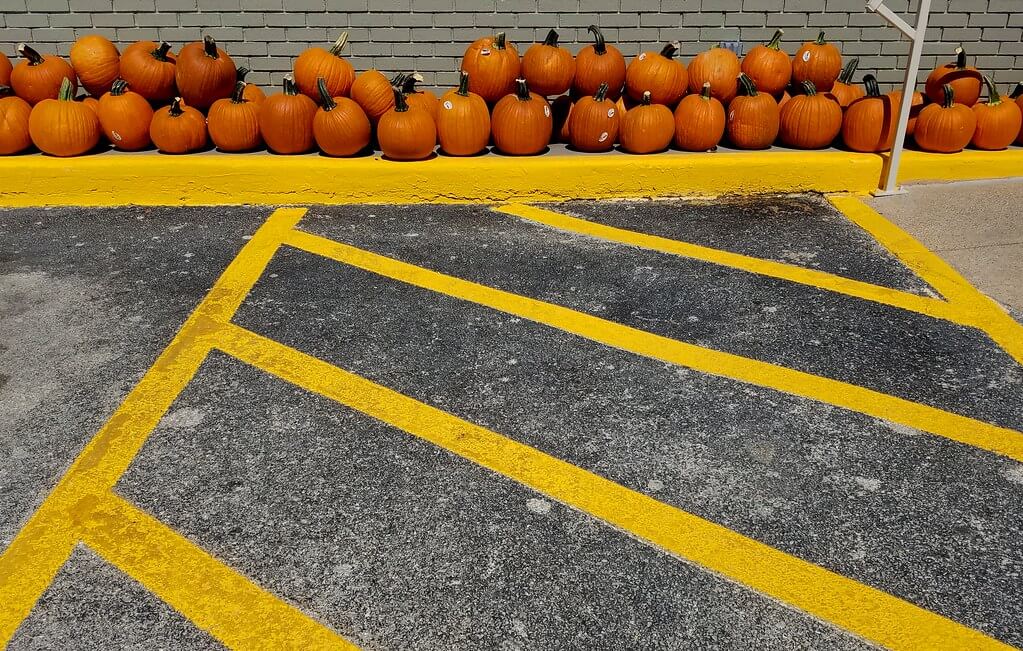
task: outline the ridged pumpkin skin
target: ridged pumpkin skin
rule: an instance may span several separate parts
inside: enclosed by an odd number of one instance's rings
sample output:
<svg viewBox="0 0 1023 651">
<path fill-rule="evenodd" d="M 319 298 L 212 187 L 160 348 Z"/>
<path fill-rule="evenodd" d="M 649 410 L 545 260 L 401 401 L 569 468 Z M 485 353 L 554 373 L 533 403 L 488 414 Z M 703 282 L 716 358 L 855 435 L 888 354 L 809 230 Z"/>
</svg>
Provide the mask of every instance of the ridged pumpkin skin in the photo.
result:
<svg viewBox="0 0 1023 651">
<path fill-rule="evenodd" d="M 469 46 L 464 54 L 460 69 L 470 73 L 470 91 L 476 93 L 489 103 L 495 102 L 515 89 L 515 80 L 520 76 L 521 64 L 516 48 L 511 44 L 506 42 L 506 37 L 502 31 L 493 36 L 489 36 L 478 39 Z"/>
<path fill-rule="evenodd" d="M 843 116 L 841 108 L 832 96 L 818 93 L 810 80 L 802 83 L 804 94 L 793 97 L 780 111 L 780 125 L 779 136 L 782 143 L 788 146 L 803 149 L 819 149 L 830 146 L 841 132 Z"/>
<path fill-rule="evenodd" d="M 229 55 L 217 46 L 213 38 L 207 35 L 203 41 L 190 43 L 182 48 L 178 56 L 175 71 L 175 80 L 178 91 L 187 104 L 201 110 L 211 107 L 216 100 L 231 97 L 237 80 L 237 70 L 235 64 Z"/>
<path fill-rule="evenodd" d="M 393 90 L 389 81 L 381 72 L 372 69 L 359 74 L 351 88 L 351 98 L 361 106 L 374 125 L 388 110 L 394 107 L 394 99 Z"/>
<path fill-rule="evenodd" d="M 940 103 L 944 101 L 944 85 L 950 85 L 953 89 L 957 103 L 972 107 L 980 98 L 982 87 L 982 75 L 976 68 L 967 65 L 967 56 L 964 48 L 960 47 L 955 49 L 956 61 L 936 67 L 929 75 L 925 85 L 925 93 L 932 102 Z"/>
<path fill-rule="evenodd" d="M 576 97 L 593 96 L 602 83 L 606 83 L 608 87 L 608 97 L 613 100 L 617 100 L 625 82 L 627 67 L 624 57 L 615 46 L 607 44 L 601 31 L 596 25 L 590 25 L 587 30 L 594 35 L 594 43 L 584 47 L 576 54 L 576 70 L 572 85 L 572 92 Z"/>
<path fill-rule="evenodd" d="M 22 152 L 32 145 L 29 129 L 29 121 L 32 108 L 28 103 L 16 96 L 0 96 L 0 155 L 10 155 Z"/>
<path fill-rule="evenodd" d="M 431 156 L 437 143 L 437 133 L 434 118 L 425 109 L 409 107 L 400 89 L 393 89 L 395 106 L 381 117 L 377 130 L 377 139 L 384 156 L 392 160 L 403 161 L 423 160 Z"/>
<path fill-rule="evenodd" d="M 208 141 L 206 118 L 196 109 L 181 105 L 181 98 L 174 98 L 172 104 L 155 112 L 150 127 L 150 136 L 154 144 L 161 152 L 169 154 L 185 154 L 205 148 Z"/>
<path fill-rule="evenodd" d="M 158 44 L 152 41 L 140 41 L 128 47 L 120 58 L 120 77 L 125 80 L 133 91 L 152 102 L 161 102 L 171 100 L 176 96 L 175 73 L 176 55 L 170 51 L 170 45 L 166 43 Z"/>
<path fill-rule="evenodd" d="M 788 54 L 781 49 L 780 40 L 784 34 L 784 30 L 778 29 L 770 41 L 766 44 L 759 44 L 751 49 L 744 57 L 741 64 L 741 71 L 749 77 L 759 91 L 776 97 L 780 95 L 791 80 L 792 74 L 792 63 Z"/>
<path fill-rule="evenodd" d="M 689 92 L 695 94 L 701 93 L 704 83 L 710 82 L 712 96 L 718 99 L 726 107 L 737 94 L 738 90 L 737 76 L 741 73 L 740 63 L 735 53 L 728 49 L 720 47 L 714 47 L 697 55 L 689 65 Z"/>
<path fill-rule="evenodd" d="M 0 52 L 0 86 L 10 86 L 10 78 L 13 67 L 8 57 L 2 52 Z"/>
<path fill-rule="evenodd" d="M 124 80 L 116 80 L 111 89 L 100 98 L 97 113 L 104 135 L 116 149 L 127 151 L 136 151 L 148 147 L 151 143 L 149 132 L 154 112 L 150 105 L 143 97 L 129 90 Z"/>
<path fill-rule="evenodd" d="M 712 95 L 710 83 L 705 81 L 700 94 L 690 95 L 684 98 L 676 108 L 674 115 L 675 146 L 686 151 L 706 151 L 716 148 L 724 136 L 726 125 L 726 116 L 724 107 L 719 100 Z"/>
<path fill-rule="evenodd" d="M 675 132 L 675 119 L 670 109 L 666 105 L 652 103 L 650 93 L 646 92 L 641 100 L 640 104 L 621 114 L 620 139 L 622 147 L 625 151 L 635 154 L 648 154 L 663 151 L 670 145 Z"/>
<path fill-rule="evenodd" d="M 291 75 L 285 75 L 283 85 L 283 92 L 268 97 L 261 106 L 257 104 L 260 133 L 268 148 L 275 153 L 288 155 L 305 153 L 313 149 L 314 143 L 312 124 L 317 111 L 317 104 L 306 95 L 299 93 Z"/>
<path fill-rule="evenodd" d="M 331 97 L 324 79 L 318 80 L 321 104 L 314 117 L 312 126 L 314 138 L 321 151 L 327 155 L 341 157 L 355 155 L 369 147 L 372 133 L 371 123 L 362 108 L 352 99 L 345 97 Z"/>
<path fill-rule="evenodd" d="M 210 108 L 207 119 L 209 136 L 219 150 L 226 152 L 240 152 L 251 151 L 260 147 L 262 143 L 259 121 L 261 107 L 257 104 L 246 101 L 243 97 L 245 82 L 237 82 L 232 97 L 216 100 Z"/>
<path fill-rule="evenodd" d="M 984 81 L 988 89 L 989 102 L 975 104 L 972 108 L 976 118 L 976 127 L 971 142 L 975 148 L 985 150 L 1000 150 L 1004 149 L 1014 142 L 1023 128 L 1023 115 L 1019 106 L 1014 101 L 1005 101 L 1000 97 L 994 84 L 990 78 L 985 76 Z"/>
<path fill-rule="evenodd" d="M 976 117 L 971 108 L 963 104 L 956 103 L 953 87 L 947 83 L 944 88 L 944 100 L 941 104 L 935 103 L 927 105 L 921 112 L 916 126 L 915 139 L 919 147 L 925 151 L 940 153 L 958 153 L 970 143 L 976 128 Z"/>
<path fill-rule="evenodd" d="M 243 94 L 243 98 L 253 103 L 261 104 L 265 101 L 266 97 L 265 93 L 256 84 L 245 81 L 246 77 L 250 70 L 244 67 L 239 67 L 236 72 L 236 80 L 246 84 Z"/>
<path fill-rule="evenodd" d="M 583 152 L 600 152 L 612 150 L 620 128 L 620 115 L 616 103 L 606 97 L 607 89 L 606 84 L 602 84 L 594 96 L 579 99 L 572 111 L 570 119 L 570 140 L 573 147 Z"/>
<path fill-rule="evenodd" d="M 545 97 L 557 96 L 569 91 L 575 74 L 576 62 L 569 50 L 558 45 L 558 33 L 552 28 L 543 43 L 535 43 L 529 47 L 522 58 L 521 73 L 534 92 Z"/>
<path fill-rule="evenodd" d="M 740 94 L 729 104 L 726 129 L 731 143 L 737 148 L 753 150 L 766 149 L 773 144 L 778 135 L 780 127 L 780 109 L 773 97 L 766 93 L 759 93 L 751 79 L 744 74 L 739 76 Z"/>
<path fill-rule="evenodd" d="M 409 74 L 399 74 L 392 81 L 392 85 L 401 89 L 407 103 L 413 108 L 420 108 L 427 111 L 436 120 L 439 107 L 439 101 L 434 93 L 428 90 L 424 91 L 416 89 L 416 84 L 423 82 L 423 77 L 418 73 L 413 73 Z"/>
<path fill-rule="evenodd" d="M 92 96 L 99 97 L 110 90 L 113 83 L 119 76 L 120 58 L 119 52 L 112 42 L 100 35 L 87 35 L 78 39 L 70 50 L 70 57 L 71 64 L 85 90 Z"/>
<path fill-rule="evenodd" d="M 441 150 L 448 155 L 457 156 L 469 156 L 477 154 L 485 149 L 490 138 L 491 122 L 489 110 L 484 100 L 479 96 L 469 91 L 469 74 L 462 70 L 458 88 L 447 92 L 441 99 L 436 122 Z"/>
<path fill-rule="evenodd" d="M 29 119 L 29 131 L 32 141 L 40 151 L 54 156 L 65 157 L 81 155 L 96 147 L 100 139 L 101 133 L 100 124 L 95 112 L 84 104 L 74 101 L 74 89 L 68 80 L 64 80 L 59 90 L 57 99 L 44 99 L 33 107 Z"/>
<path fill-rule="evenodd" d="M 16 95 L 20 97 L 33 106 L 45 99 L 56 99 L 59 95 L 63 80 L 69 80 L 73 96 L 77 88 L 77 77 L 71 66 L 59 56 L 50 54 L 40 55 L 37 51 L 25 44 L 19 44 L 17 50 L 23 58 L 13 69 L 10 78 L 10 84 Z"/>
<path fill-rule="evenodd" d="M 847 63 L 835 84 L 830 92 L 839 104 L 842 109 L 846 109 L 853 102 L 865 96 L 865 92 L 863 88 L 853 83 L 852 78 L 859 64 L 859 58 L 853 58 Z"/>
<path fill-rule="evenodd" d="M 534 155 L 543 152 L 550 141 L 553 127 L 552 111 L 545 98 L 529 91 L 525 79 L 518 79 L 516 92 L 505 96 L 494 107 L 491 118 L 492 132 L 495 146 L 500 152 L 511 155 Z"/>
<path fill-rule="evenodd" d="M 650 102 L 657 104 L 674 105 L 685 94 L 688 87 L 688 73 L 684 64 L 673 58 L 679 47 L 678 41 L 667 44 L 660 52 L 650 51 L 642 53 L 628 65 L 625 83 L 628 96 L 637 101 L 641 101 L 646 92 L 650 92 Z"/>
<path fill-rule="evenodd" d="M 845 112 L 842 125 L 842 139 L 846 146 L 854 152 L 877 153 L 890 150 L 893 144 L 897 125 L 898 106 L 890 95 L 881 95 L 875 77 L 867 74 L 863 80 L 867 90 L 865 96 L 852 102 Z"/>
<path fill-rule="evenodd" d="M 346 97 L 350 95 L 351 87 L 356 77 L 354 67 L 340 55 L 346 45 L 348 36 L 344 31 L 328 50 L 318 47 L 308 48 L 300 54 L 294 63 L 294 76 L 296 85 L 300 92 L 315 101 L 319 101 L 318 79 L 323 78 L 331 97 Z"/>
<path fill-rule="evenodd" d="M 842 70 L 842 57 L 837 47 L 825 40 L 825 32 L 821 31 L 816 41 L 806 43 L 794 54 L 792 84 L 797 87 L 806 81 L 812 82 L 819 93 L 825 93 L 831 91 Z"/>
<path fill-rule="evenodd" d="M 910 113 L 907 129 L 907 136 L 914 136 L 917 121 L 921 111 L 926 104 L 926 99 L 922 92 L 915 91 L 911 102 Z M 892 100 L 893 106 L 898 107 L 901 105 L 902 97 L 902 90 L 895 90 L 888 93 Z"/>
</svg>

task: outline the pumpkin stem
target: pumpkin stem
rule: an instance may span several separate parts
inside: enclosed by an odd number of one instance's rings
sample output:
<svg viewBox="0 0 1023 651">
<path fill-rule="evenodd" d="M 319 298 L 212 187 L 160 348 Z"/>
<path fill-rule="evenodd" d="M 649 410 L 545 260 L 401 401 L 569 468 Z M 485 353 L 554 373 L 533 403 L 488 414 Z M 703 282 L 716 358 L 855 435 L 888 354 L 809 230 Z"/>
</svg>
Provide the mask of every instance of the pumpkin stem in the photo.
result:
<svg viewBox="0 0 1023 651">
<path fill-rule="evenodd" d="M 954 104 L 954 91 L 953 87 L 949 84 L 945 84 L 943 87 L 944 98 L 943 105 L 944 108 L 951 108 Z"/>
<path fill-rule="evenodd" d="M 702 86 L 701 97 L 706 100 L 711 100 L 711 84 L 709 81 L 705 81 Z M 756 94 L 755 88 L 753 93 Z"/>
<path fill-rule="evenodd" d="M 184 112 L 181 106 L 182 99 L 179 97 L 175 97 L 172 102 L 168 110 L 168 114 L 172 117 L 177 117 L 181 116 Z"/>
<path fill-rule="evenodd" d="M 406 99 L 400 88 L 396 87 L 391 87 L 394 94 L 395 102 L 395 112 L 407 112 L 409 109 Z"/>
<path fill-rule="evenodd" d="M 780 50 L 780 41 L 785 32 L 781 29 L 777 29 L 774 34 L 772 38 L 766 45 L 767 48 L 775 50 Z"/>
<path fill-rule="evenodd" d="M 807 80 L 801 83 L 801 87 L 803 88 L 804 94 L 809 96 L 813 96 L 817 94 L 817 90 L 815 85 L 811 80 Z"/>
<path fill-rule="evenodd" d="M 469 97 L 469 73 L 463 70 L 460 73 L 459 85 L 456 93 L 461 96 L 465 97 Z"/>
<path fill-rule="evenodd" d="M 506 34 L 503 32 L 499 32 L 494 35 L 493 43 L 494 49 L 502 50 L 506 48 Z"/>
<path fill-rule="evenodd" d="M 531 96 L 525 79 L 523 78 L 517 78 L 516 81 L 517 88 L 516 90 L 516 94 L 519 100 L 526 101 L 530 100 Z"/>
<path fill-rule="evenodd" d="M 598 88 L 594 96 L 594 101 L 601 102 L 605 100 L 608 89 L 608 85 L 606 82 L 602 82 Z"/>
<path fill-rule="evenodd" d="M 651 104 L 651 91 L 644 91 L 641 101 L 641 105 L 648 106 Z"/>
<path fill-rule="evenodd" d="M 203 39 L 204 51 L 207 56 L 213 59 L 219 58 L 219 55 L 216 43 L 212 36 L 206 35 Z"/>
<path fill-rule="evenodd" d="M 415 87 L 417 83 L 421 83 L 424 79 L 419 73 L 415 72 L 403 76 L 403 80 L 399 86 L 404 94 L 412 94 L 418 92 Z"/>
<path fill-rule="evenodd" d="M 839 81 L 848 85 L 852 83 L 852 78 L 859 64 L 859 58 L 855 57 L 850 60 L 843 69 L 839 77 Z"/>
<path fill-rule="evenodd" d="M 126 92 L 128 87 L 128 83 L 124 79 L 118 78 L 112 84 L 110 92 L 111 96 L 121 96 Z"/>
<path fill-rule="evenodd" d="M 74 94 L 70 80 L 66 76 L 62 80 L 58 96 L 59 101 L 74 101 Z"/>
<path fill-rule="evenodd" d="M 283 90 L 284 94 L 290 96 L 294 96 L 298 94 L 293 75 L 289 73 L 284 76 L 283 81 Z"/>
<path fill-rule="evenodd" d="M 317 82 L 317 86 L 321 101 L 322 108 L 326 113 L 336 108 L 337 104 L 330 95 L 323 77 L 318 77 Z"/>
<path fill-rule="evenodd" d="M 30 66 L 35 66 L 40 64 L 43 62 L 43 58 L 35 49 L 24 43 L 19 43 L 16 48 L 19 55 L 27 59 Z"/>
<path fill-rule="evenodd" d="M 1018 99 L 1019 97 L 1023 97 L 1023 82 L 1018 82 L 1014 89 L 1010 94 L 1010 98 L 1014 99 Z"/>
<path fill-rule="evenodd" d="M 238 104 L 247 101 L 243 98 L 243 94 L 246 86 L 246 83 L 242 81 L 237 81 L 233 92 L 231 98 L 232 103 Z"/>
<path fill-rule="evenodd" d="M 607 52 L 605 39 L 600 29 L 595 25 L 590 25 L 586 30 L 594 35 L 594 44 L 593 46 L 595 54 L 602 55 Z"/>
<path fill-rule="evenodd" d="M 868 97 L 880 97 L 881 93 L 880 92 L 879 85 L 874 75 L 868 74 L 864 76 L 863 81 L 866 91 Z"/>
<path fill-rule="evenodd" d="M 244 66 L 236 68 L 236 81 L 245 81 L 246 75 L 252 71 Z"/>
<path fill-rule="evenodd" d="M 825 31 L 821 31 L 818 36 L 816 40 L 816 44 L 821 45 L 825 44 L 826 42 L 825 35 Z"/>
<path fill-rule="evenodd" d="M 161 42 L 157 48 L 150 53 L 156 59 L 162 61 L 167 61 L 169 60 L 167 56 L 171 48 L 170 44 L 165 42 Z"/>
<path fill-rule="evenodd" d="M 964 48 L 961 46 L 955 49 L 956 58 L 955 67 L 960 70 L 967 68 L 967 56 Z"/>
<path fill-rule="evenodd" d="M 545 45 L 554 47 L 558 46 L 559 35 L 557 31 L 552 28 L 548 33 L 543 43 Z"/>
<path fill-rule="evenodd" d="M 348 32 L 346 31 L 341 33 L 341 34 L 329 50 L 330 54 L 339 57 L 341 56 L 341 52 L 347 44 L 348 36 Z"/>
<path fill-rule="evenodd" d="M 405 81 L 406 73 L 401 73 L 397 73 L 391 78 L 390 83 L 392 87 L 401 87 Z"/>
<path fill-rule="evenodd" d="M 988 90 L 988 106 L 996 106 L 1002 104 L 1002 99 L 996 88 L 994 83 L 990 77 L 985 74 L 982 78 Z"/>
<path fill-rule="evenodd" d="M 741 93 L 746 96 L 755 97 L 759 94 L 754 82 L 749 76 L 744 73 L 739 73 L 738 78 Z"/>
<path fill-rule="evenodd" d="M 672 59 L 674 55 L 678 50 L 681 44 L 677 41 L 672 41 L 674 42 L 667 43 L 662 49 L 660 53 L 664 58 Z"/>
</svg>

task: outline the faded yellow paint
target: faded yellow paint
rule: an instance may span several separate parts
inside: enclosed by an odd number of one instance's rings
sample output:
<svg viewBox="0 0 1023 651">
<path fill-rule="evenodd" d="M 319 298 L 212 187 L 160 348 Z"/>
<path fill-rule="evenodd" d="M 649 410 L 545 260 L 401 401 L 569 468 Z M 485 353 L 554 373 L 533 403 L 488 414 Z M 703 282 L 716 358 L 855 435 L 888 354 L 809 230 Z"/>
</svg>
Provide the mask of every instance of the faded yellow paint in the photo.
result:
<svg viewBox="0 0 1023 651">
<path fill-rule="evenodd" d="M 993 151 L 965 150 L 955 154 L 942 154 L 908 150 L 904 151 L 901 161 L 898 180 L 901 184 L 926 181 L 957 181 L 1016 177 L 1023 176 L 1023 149 L 1014 147 L 1003 151 Z"/>
</svg>

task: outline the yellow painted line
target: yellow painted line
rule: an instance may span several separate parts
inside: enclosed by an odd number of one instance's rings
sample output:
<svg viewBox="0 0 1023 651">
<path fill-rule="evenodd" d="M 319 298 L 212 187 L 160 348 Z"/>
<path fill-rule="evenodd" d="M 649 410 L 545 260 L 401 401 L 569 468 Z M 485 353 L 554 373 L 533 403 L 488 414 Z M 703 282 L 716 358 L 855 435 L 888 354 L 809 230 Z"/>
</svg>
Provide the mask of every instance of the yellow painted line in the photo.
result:
<svg viewBox="0 0 1023 651">
<path fill-rule="evenodd" d="M 1023 148 L 1013 147 L 1004 151 L 993 151 L 965 150 L 959 153 L 950 155 L 908 150 L 904 151 L 900 164 L 899 183 L 908 183 L 926 181 L 957 181 L 1016 177 L 1023 176 Z M 883 155 L 882 160 L 886 159 L 888 155 Z"/>
<path fill-rule="evenodd" d="M 908 426 L 953 440 L 1023 461 L 1023 433 L 847 383 L 798 371 L 761 361 L 678 341 L 580 312 L 450 276 L 300 231 L 292 231 L 285 243 L 305 251 L 406 283 L 475 303 L 556 328 L 600 343 L 654 359 L 816 400 Z"/>
<path fill-rule="evenodd" d="M 799 266 L 763 259 L 657 236 L 618 228 L 523 204 L 509 204 L 494 208 L 496 211 L 562 230 L 621 244 L 694 259 L 809 286 L 883 304 L 966 325 L 972 325 L 963 313 L 942 300 L 917 295 Z"/>
<path fill-rule="evenodd" d="M 239 359 L 305 389 L 324 396 L 405 431 L 613 525 L 667 551 L 871 641 L 895 649 L 1007 649 L 1011 647 L 967 627 L 898 598 L 785 553 L 719 525 L 653 499 L 566 462 L 269 339 L 229 323 L 217 341 L 218 348 Z"/>
</svg>

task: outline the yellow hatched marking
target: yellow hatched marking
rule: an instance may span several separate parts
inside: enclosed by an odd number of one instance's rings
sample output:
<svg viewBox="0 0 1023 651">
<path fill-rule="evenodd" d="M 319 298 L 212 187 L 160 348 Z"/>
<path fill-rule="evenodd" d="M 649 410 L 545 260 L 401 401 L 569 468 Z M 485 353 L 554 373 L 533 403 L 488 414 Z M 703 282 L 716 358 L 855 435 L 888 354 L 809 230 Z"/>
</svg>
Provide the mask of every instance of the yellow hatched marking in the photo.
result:
<svg viewBox="0 0 1023 651">
<path fill-rule="evenodd" d="M 472 302 L 562 330 L 600 343 L 654 359 L 816 400 L 908 426 L 953 440 L 1023 461 L 1023 433 L 851 384 L 728 353 L 678 341 L 557 305 L 536 300 L 416 266 L 300 231 L 292 231 L 285 243 L 300 249 L 406 283 Z"/>
<path fill-rule="evenodd" d="M 218 348 L 239 359 L 305 389 L 324 396 L 409 433 L 602 520 L 667 551 L 878 644 L 901 650 L 965 648 L 977 650 L 1012 648 L 977 631 L 888 594 L 785 553 L 712 522 L 663 503 L 566 462 L 262 336 L 229 323 L 217 341 Z"/>
</svg>

